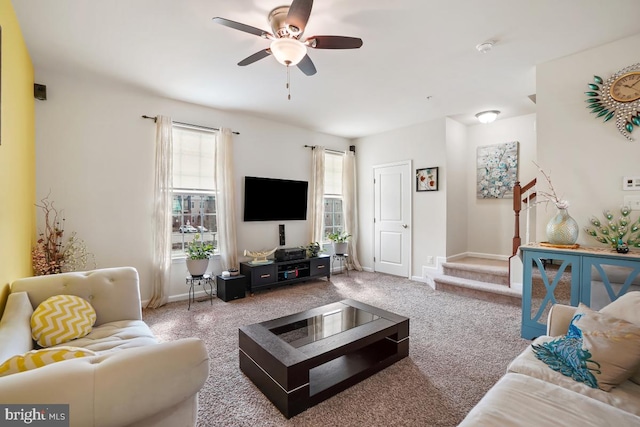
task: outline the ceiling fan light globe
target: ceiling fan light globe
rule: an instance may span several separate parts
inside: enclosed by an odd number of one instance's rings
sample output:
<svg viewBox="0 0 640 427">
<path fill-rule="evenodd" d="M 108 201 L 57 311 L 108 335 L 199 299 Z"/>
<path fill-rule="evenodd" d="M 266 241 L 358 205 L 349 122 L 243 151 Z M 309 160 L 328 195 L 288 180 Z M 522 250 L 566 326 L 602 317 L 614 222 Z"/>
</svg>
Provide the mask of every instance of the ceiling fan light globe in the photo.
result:
<svg viewBox="0 0 640 427">
<path fill-rule="evenodd" d="M 291 66 L 295 66 L 304 58 L 307 53 L 306 46 L 301 42 L 295 39 L 287 38 L 281 38 L 272 41 L 271 44 L 270 49 L 277 61 L 284 65 Z"/>
<path fill-rule="evenodd" d="M 497 116 L 501 113 L 497 110 L 488 110 L 490 111 L 485 111 L 478 113 L 475 115 L 476 117 L 481 123 L 486 124 L 491 123 L 496 120 Z"/>
</svg>

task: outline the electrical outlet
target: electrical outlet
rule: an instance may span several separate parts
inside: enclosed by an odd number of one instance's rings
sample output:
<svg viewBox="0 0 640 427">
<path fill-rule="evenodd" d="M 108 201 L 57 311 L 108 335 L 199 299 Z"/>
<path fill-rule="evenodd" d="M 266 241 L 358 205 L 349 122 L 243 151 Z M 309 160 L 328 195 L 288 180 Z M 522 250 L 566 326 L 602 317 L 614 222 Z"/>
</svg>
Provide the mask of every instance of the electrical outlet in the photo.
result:
<svg viewBox="0 0 640 427">
<path fill-rule="evenodd" d="M 640 176 L 626 176 L 624 177 L 623 178 L 623 190 L 640 190 Z"/>
<path fill-rule="evenodd" d="M 435 265 L 435 263 L 434 256 L 427 256 L 426 261 L 427 265 L 431 266 Z"/>
<path fill-rule="evenodd" d="M 637 211 L 640 210 L 640 196 L 624 196 L 624 205 L 628 206 L 633 210 Z"/>
</svg>

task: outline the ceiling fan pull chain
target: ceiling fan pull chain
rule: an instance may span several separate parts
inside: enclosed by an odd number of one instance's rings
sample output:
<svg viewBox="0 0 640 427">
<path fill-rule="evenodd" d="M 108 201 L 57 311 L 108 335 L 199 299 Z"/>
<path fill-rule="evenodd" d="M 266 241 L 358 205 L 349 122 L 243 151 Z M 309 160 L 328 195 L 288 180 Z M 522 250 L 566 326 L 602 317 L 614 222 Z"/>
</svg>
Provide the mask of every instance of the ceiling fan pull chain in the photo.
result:
<svg viewBox="0 0 640 427">
<path fill-rule="evenodd" d="M 287 80 L 286 87 L 288 91 L 288 100 L 292 99 L 291 98 L 290 87 L 290 67 L 287 63 L 286 67 L 287 71 Z"/>
</svg>

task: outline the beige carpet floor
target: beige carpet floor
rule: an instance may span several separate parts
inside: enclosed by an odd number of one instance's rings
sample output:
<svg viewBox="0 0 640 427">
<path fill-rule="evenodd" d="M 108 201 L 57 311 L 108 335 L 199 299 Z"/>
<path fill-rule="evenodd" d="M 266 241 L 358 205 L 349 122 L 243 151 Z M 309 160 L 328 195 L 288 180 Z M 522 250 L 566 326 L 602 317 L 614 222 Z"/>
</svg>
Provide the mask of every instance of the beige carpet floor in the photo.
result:
<svg viewBox="0 0 640 427">
<path fill-rule="evenodd" d="M 195 335 L 204 340 L 210 354 L 210 375 L 199 397 L 199 426 L 456 426 L 486 392 L 504 373 L 509 362 L 528 346 L 529 341 L 520 338 L 521 308 L 432 290 L 428 285 L 388 275 L 351 271 L 349 278 L 346 274 L 333 275 L 330 282 L 323 279 L 264 291 L 245 298 L 226 303 L 220 300 L 197 302 L 187 312 L 187 301 L 172 303 L 158 309 L 144 311 L 143 317 L 157 336 L 164 341 Z M 240 326 L 268 320 L 340 300 L 352 298 L 410 318 L 410 356 L 356 385 L 288 420 L 282 415 L 238 368 L 238 330 Z"/>
</svg>

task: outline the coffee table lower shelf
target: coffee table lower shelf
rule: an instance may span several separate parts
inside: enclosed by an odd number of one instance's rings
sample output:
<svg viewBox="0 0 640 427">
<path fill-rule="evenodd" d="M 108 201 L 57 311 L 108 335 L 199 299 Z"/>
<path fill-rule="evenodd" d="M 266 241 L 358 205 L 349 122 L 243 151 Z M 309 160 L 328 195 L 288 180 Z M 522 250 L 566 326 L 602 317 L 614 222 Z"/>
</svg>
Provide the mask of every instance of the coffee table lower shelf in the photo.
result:
<svg viewBox="0 0 640 427">
<path fill-rule="evenodd" d="M 291 320 L 298 322 L 306 316 L 306 312 L 271 321 L 239 328 L 239 350 L 240 368 L 286 417 L 290 418 L 363 380 L 407 356 L 409 352 L 409 319 L 353 300 L 345 300 L 309 311 L 315 314 L 335 308 L 336 304 L 352 305 L 381 317 L 368 323 L 298 348 L 293 347 L 269 331 Z"/>
<path fill-rule="evenodd" d="M 407 355 L 398 354 L 396 344 L 390 340 L 384 339 L 352 353 L 341 356 L 310 370 L 309 374 L 310 391 L 310 406 L 317 404 L 352 386 L 396 362 Z"/>
</svg>

